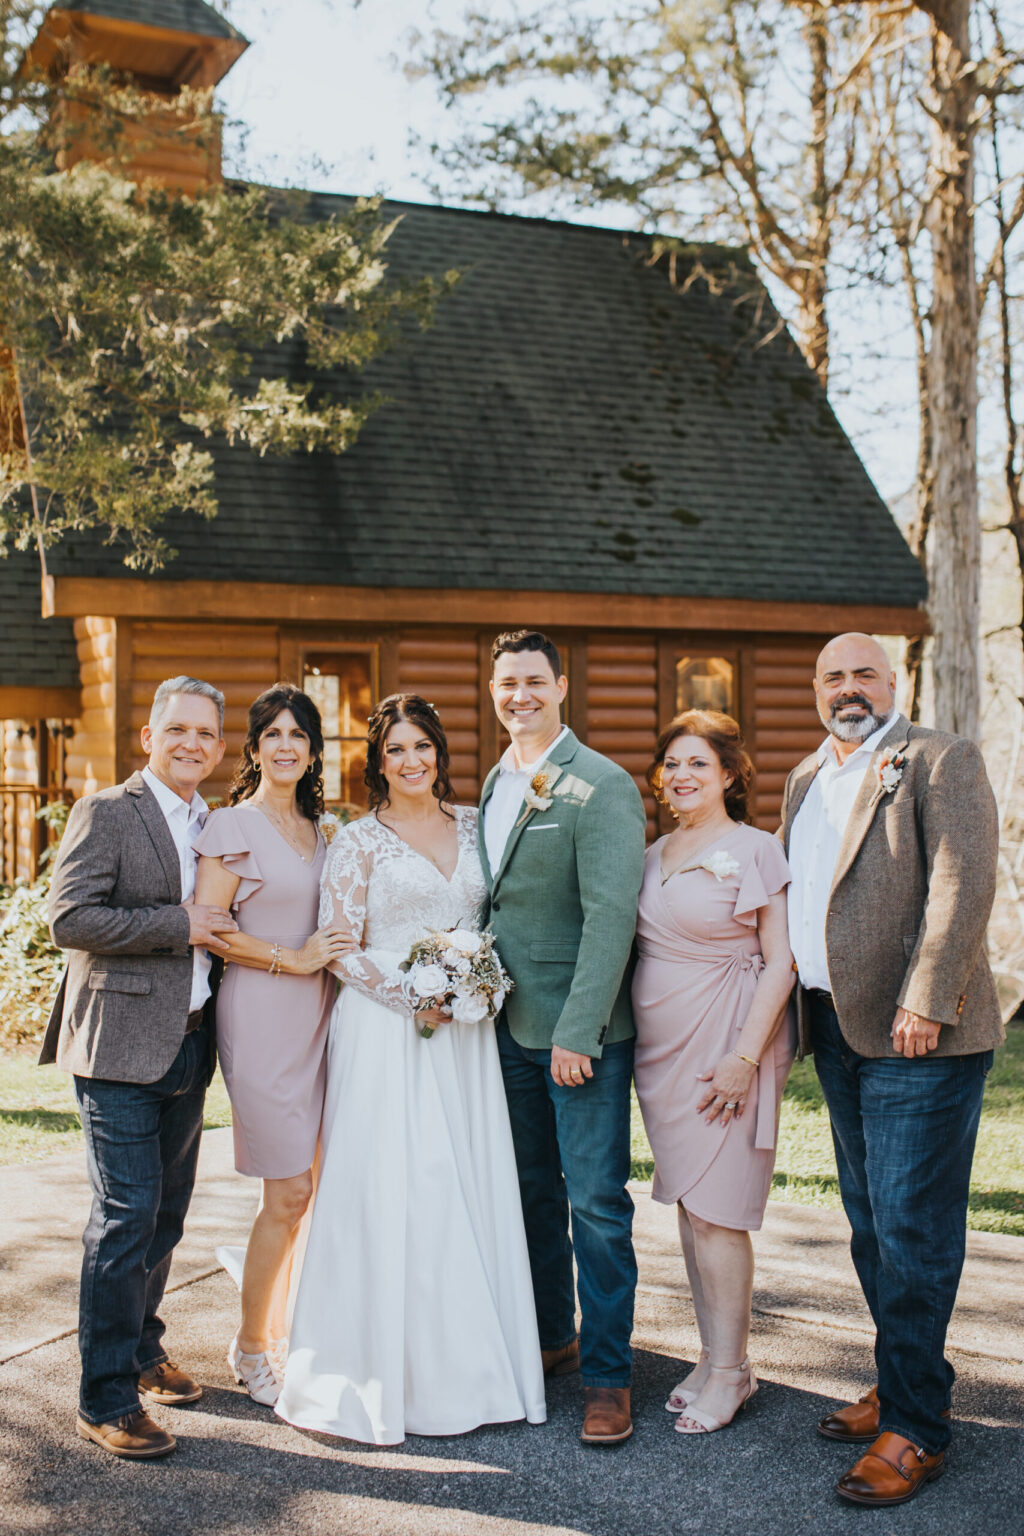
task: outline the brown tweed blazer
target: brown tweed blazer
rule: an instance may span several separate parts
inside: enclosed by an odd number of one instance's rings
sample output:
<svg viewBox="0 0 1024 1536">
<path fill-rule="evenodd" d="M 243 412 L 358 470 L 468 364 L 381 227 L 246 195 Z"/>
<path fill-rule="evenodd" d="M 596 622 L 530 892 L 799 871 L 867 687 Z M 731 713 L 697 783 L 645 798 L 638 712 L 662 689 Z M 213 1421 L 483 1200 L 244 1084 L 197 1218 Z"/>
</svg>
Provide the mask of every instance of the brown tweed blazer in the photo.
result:
<svg viewBox="0 0 1024 1536">
<path fill-rule="evenodd" d="M 160 805 L 138 772 L 125 783 L 84 798 L 73 806 L 59 851 L 50 891 L 50 922 L 54 942 L 68 952 L 68 966 L 52 1010 L 39 1060 L 40 1064 L 52 1062 L 79 1076 L 137 1083 L 155 1082 L 167 1072 L 181 1047 L 189 1011 L 193 969 L 188 917 L 182 908 L 179 857 Z M 214 1063 L 211 1029 L 211 1076 Z"/>
<path fill-rule="evenodd" d="M 937 1055 L 964 1055 L 993 1048 L 1005 1038 L 996 992 L 985 950 L 985 933 L 995 893 L 998 834 L 996 806 L 980 751 L 970 740 L 914 726 L 898 715 L 872 757 L 848 823 L 833 879 L 826 922 L 826 950 L 833 997 L 842 1034 L 860 1055 L 879 1058 L 892 1054 L 890 1031 L 899 1005 L 941 1024 Z M 781 833 L 788 856 L 793 823 L 819 767 L 813 754 L 789 774 L 784 794 Z M 884 753 L 900 753 L 905 759 L 899 784 L 888 793 L 881 785 L 878 766 Z M 797 988 L 801 1055 L 808 1050 L 808 1010 L 802 989 Z"/>
</svg>

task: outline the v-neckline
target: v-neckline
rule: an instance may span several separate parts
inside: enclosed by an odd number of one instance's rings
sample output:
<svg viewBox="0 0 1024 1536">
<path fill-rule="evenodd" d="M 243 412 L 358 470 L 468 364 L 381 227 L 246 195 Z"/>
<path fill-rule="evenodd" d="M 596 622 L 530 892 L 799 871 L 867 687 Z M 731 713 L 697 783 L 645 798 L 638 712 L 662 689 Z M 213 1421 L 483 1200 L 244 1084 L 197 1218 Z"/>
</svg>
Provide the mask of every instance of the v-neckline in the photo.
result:
<svg viewBox="0 0 1024 1536">
<path fill-rule="evenodd" d="M 732 837 L 737 829 L 742 823 L 732 822 L 731 827 L 719 836 L 711 839 L 705 844 L 686 862 L 666 875 L 663 868 L 662 857 L 664 849 L 664 844 L 658 849 L 658 869 L 660 885 L 663 889 L 669 880 L 680 874 L 690 872 L 703 867 L 700 861 L 718 843 Z"/>
<path fill-rule="evenodd" d="M 318 823 L 313 823 L 316 836 L 316 845 L 311 856 L 307 859 L 296 849 L 263 811 L 258 803 L 253 803 L 252 808 L 285 846 L 289 848 L 290 852 L 302 862 L 306 868 L 311 868 L 315 861 L 321 845 L 322 835 Z"/>
<path fill-rule="evenodd" d="M 438 874 L 443 881 L 450 887 L 457 873 L 462 858 L 461 821 L 457 814 L 457 807 L 452 807 L 456 825 L 457 857 L 450 876 L 446 876 L 441 868 L 433 860 L 416 848 L 396 831 L 378 817 L 374 817 L 381 827 Z"/>
</svg>

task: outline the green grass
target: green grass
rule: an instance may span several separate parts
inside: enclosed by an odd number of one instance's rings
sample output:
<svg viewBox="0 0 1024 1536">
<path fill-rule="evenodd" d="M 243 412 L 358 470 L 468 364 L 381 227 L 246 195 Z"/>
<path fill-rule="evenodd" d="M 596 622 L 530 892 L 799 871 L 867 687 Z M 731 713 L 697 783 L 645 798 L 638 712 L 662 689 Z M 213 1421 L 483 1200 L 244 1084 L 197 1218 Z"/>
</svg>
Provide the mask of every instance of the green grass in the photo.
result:
<svg viewBox="0 0 1024 1536">
<path fill-rule="evenodd" d="M 1011 1025 L 1006 1044 L 997 1054 L 988 1083 L 972 1173 L 967 1224 L 973 1229 L 1024 1236 L 1024 1024 Z M 782 1111 L 777 1159 L 771 1198 L 827 1207 L 841 1206 L 828 1117 L 811 1059 L 795 1065 L 789 1080 Z M 633 1178 L 651 1179 L 654 1164 L 634 1096 L 632 1135 Z"/>
<path fill-rule="evenodd" d="M 1006 1045 L 997 1053 L 987 1090 L 973 1170 L 968 1220 L 971 1228 L 1024 1236 L 1024 1023 L 1011 1026 Z M 37 1068 L 32 1052 L 0 1051 L 0 1165 L 25 1162 L 76 1149 L 81 1139 L 80 1121 L 70 1079 L 54 1067 Z M 840 1203 L 828 1118 L 811 1060 L 793 1067 L 783 1106 L 772 1198 L 836 1208 Z M 649 1181 L 653 1172 L 653 1161 L 634 1094 L 632 1128 L 632 1178 Z M 223 1080 L 218 1071 L 207 1097 L 204 1125 L 208 1128 L 230 1125 L 231 1113 Z"/>
<path fill-rule="evenodd" d="M 70 1076 L 53 1066 L 39 1067 L 35 1065 L 34 1052 L 14 1052 L 0 1050 L 0 1165 L 28 1162 L 76 1149 L 81 1144 L 81 1122 Z M 206 1128 L 229 1125 L 231 1121 L 230 1106 L 219 1070 L 207 1095 L 204 1122 Z"/>
</svg>

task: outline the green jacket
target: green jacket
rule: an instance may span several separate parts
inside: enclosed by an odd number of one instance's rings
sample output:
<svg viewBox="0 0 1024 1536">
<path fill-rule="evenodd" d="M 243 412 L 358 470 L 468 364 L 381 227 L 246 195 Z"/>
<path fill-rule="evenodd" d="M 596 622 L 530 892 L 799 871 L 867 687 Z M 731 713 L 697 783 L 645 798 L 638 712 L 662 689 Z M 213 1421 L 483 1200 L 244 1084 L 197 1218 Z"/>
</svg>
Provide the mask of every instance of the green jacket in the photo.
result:
<svg viewBox="0 0 1024 1536">
<path fill-rule="evenodd" d="M 553 749 L 540 770 L 548 776 L 552 805 L 544 811 L 524 809 L 508 840 L 499 869 L 490 871 L 483 832 L 485 811 L 499 770 L 495 766 L 484 785 L 479 826 L 480 854 L 490 887 L 490 923 L 502 961 L 516 985 L 505 1004 L 505 1016 L 515 1040 L 528 1049 L 549 1049 L 552 1044 L 600 1058 L 604 1045 L 634 1036 L 628 970 L 644 863 L 646 818 L 641 797 L 630 775 L 609 759 L 585 747 L 570 731 Z"/>
</svg>

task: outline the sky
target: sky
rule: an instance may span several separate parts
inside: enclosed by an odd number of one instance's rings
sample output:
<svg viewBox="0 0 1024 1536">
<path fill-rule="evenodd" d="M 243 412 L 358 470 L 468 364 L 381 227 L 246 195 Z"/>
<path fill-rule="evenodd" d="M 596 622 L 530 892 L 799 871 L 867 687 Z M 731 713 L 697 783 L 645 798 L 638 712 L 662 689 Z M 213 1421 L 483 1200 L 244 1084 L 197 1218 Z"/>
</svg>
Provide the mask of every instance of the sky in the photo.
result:
<svg viewBox="0 0 1024 1536">
<path fill-rule="evenodd" d="M 442 143 L 454 129 L 430 79 L 409 81 L 402 68 L 411 51 L 411 33 L 437 25 L 456 28 L 469 0 L 295 0 L 230 0 L 227 14 L 252 44 L 219 87 L 220 109 L 245 131 L 232 128 L 225 135 L 226 169 L 249 179 L 354 194 L 377 194 L 415 202 L 434 202 L 431 182 L 440 182 L 443 201 L 459 202 L 458 194 L 424 147 L 410 147 L 410 135 Z M 917 426 L 909 336 L 895 306 L 874 302 L 861 289 L 854 295 L 835 294 L 832 311 L 836 345 L 829 399 L 883 496 L 892 503 L 905 496 L 915 477 Z M 600 221 L 628 226 L 629 219 L 602 208 Z M 580 223 L 585 215 L 567 206 L 564 217 Z M 525 211 L 528 205 L 509 205 L 510 211 Z"/>
</svg>

